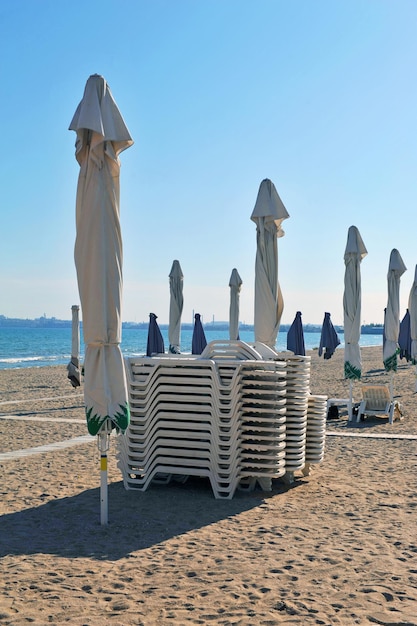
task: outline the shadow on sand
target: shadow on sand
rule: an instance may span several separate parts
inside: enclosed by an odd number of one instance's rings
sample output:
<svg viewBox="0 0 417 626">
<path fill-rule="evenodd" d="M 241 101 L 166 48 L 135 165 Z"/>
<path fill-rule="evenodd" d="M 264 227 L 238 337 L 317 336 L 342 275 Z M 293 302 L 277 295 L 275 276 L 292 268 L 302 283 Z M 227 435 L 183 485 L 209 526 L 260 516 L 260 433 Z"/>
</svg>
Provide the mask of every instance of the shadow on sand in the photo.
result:
<svg viewBox="0 0 417 626">
<path fill-rule="evenodd" d="M 100 526 L 100 492 L 99 488 L 84 491 L 74 496 L 48 501 L 43 505 L 4 515 L 0 519 L 0 556 L 45 553 L 70 558 L 86 557 L 101 560 L 117 561 L 133 552 L 153 546 L 172 538 L 234 516 L 257 507 L 270 497 L 287 491 L 303 483 L 303 478 L 289 485 L 277 480 L 273 482 L 273 490 L 267 493 L 259 491 L 237 492 L 232 500 L 215 500 L 209 482 L 203 479 L 190 478 L 185 484 L 154 485 L 146 492 L 126 491 L 122 482 L 112 483 L 108 487 L 109 522 L 107 526 Z"/>
</svg>

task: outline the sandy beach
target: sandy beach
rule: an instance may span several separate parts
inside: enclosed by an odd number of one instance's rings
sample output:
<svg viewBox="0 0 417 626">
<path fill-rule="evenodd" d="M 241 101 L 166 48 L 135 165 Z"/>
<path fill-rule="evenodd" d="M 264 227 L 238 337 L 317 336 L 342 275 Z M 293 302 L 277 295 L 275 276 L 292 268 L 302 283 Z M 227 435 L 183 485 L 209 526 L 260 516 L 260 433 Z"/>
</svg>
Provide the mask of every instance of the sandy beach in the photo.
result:
<svg viewBox="0 0 417 626">
<path fill-rule="evenodd" d="M 81 391 L 71 389 L 64 366 L 0 371 L 0 541 L 1 575 L 0 624 L 6 626 L 61 624 L 93 626 L 105 623 L 119 626 L 205 624 L 221 625 L 344 624 L 417 625 L 417 418 L 414 367 L 401 360 L 394 381 L 394 395 L 403 407 L 404 418 L 390 425 L 387 419 L 371 417 L 352 428 L 343 409 L 338 420 L 328 421 L 324 461 L 305 477 L 300 474 L 291 486 L 276 479 L 271 492 L 237 492 L 232 500 L 215 500 L 208 481 L 200 479 L 160 486 L 153 485 L 145 493 L 125 491 L 116 462 L 116 451 L 113 436 L 109 457 L 109 525 L 101 527 L 99 492 L 100 470 L 96 438 L 78 440 L 74 446 L 18 456 L 19 451 L 87 436 Z M 343 378 L 343 349 L 326 362 L 312 350 L 311 393 L 347 399 L 350 385 Z M 389 383 L 382 362 L 382 348 L 363 348 L 363 383 Z M 360 400 L 360 383 L 354 383 L 354 399 Z"/>
</svg>

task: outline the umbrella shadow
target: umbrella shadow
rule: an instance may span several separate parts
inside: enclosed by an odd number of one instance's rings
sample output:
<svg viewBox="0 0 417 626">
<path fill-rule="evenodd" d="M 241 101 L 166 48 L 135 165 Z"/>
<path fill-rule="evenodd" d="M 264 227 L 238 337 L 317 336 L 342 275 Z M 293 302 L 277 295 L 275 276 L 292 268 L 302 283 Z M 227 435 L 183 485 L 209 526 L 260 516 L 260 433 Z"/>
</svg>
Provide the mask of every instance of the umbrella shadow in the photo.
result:
<svg viewBox="0 0 417 626">
<path fill-rule="evenodd" d="M 365 372 L 363 377 L 365 378 L 365 376 L 372 376 L 386 374 L 386 372 L 385 368 L 380 368 L 376 369 L 372 369 Z"/>
<path fill-rule="evenodd" d="M 84 409 L 84 403 L 77 403 L 72 405 L 67 405 L 63 407 L 49 407 L 44 409 L 40 409 L 24 411 L 17 411 L 13 412 L 14 415 L 19 417 L 30 416 L 35 416 L 45 414 L 52 414 L 56 413 L 63 414 L 65 418 L 64 412 L 67 411 L 79 409 Z"/>
<path fill-rule="evenodd" d="M 384 369 L 386 368 L 381 368 L 379 369 L 375 369 L 369 370 L 363 374 L 363 379 L 369 378 L 372 378 L 382 376 L 387 378 L 388 379 L 390 375 L 391 374 Z M 400 371 L 407 371 L 409 364 L 403 364 L 399 363 L 397 367 L 397 371 L 398 372 L 394 373 L 394 377 Z"/>
<path fill-rule="evenodd" d="M 273 480 L 273 490 L 267 493 L 259 491 L 237 492 L 231 500 L 215 500 L 209 483 L 203 479 L 189 479 L 185 484 L 154 485 L 146 492 L 125 491 L 123 482 L 111 483 L 108 488 L 109 522 L 107 526 L 100 526 L 100 488 L 89 489 L 74 496 L 51 500 L 40 506 L 0 516 L 0 557 L 8 555 L 50 554 L 68 558 L 90 558 L 106 561 L 116 561 L 127 556 L 133 552 L 151 547 L 172 538 L 234 516 L 257 507 L 268 498 L 287 491 L 303 483 L 303 478 L 289 485 L 279 480 Z"/>
</svg>

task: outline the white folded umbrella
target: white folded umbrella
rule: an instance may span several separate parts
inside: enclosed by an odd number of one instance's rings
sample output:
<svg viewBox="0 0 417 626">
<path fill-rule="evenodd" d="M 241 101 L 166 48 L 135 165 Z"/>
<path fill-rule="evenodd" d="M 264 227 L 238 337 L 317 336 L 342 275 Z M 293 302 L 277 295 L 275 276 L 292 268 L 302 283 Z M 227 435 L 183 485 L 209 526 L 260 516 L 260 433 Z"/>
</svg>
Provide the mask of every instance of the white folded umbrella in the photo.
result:
<svg viewBox="0 0 417 626">
<path fill-rule="evenodd" d="M 169 348 L 169 353 L 180 353 L 180 344 L 181 318 L 183 310 L 183 275 L 179 260 L 174 260 L 172 266 L 169 276 L 170 292 L 169 326 L 168 330 Z"/>
<path fill-rule="evenodd" d="M 349 421 L 352 417 L 352 404 L 353 396 L 352 381 L 361 379 L 362 367 L 359 343 L 361 330 L 361 270 L 360 265 L 363 258 L 368 254 L 359 231 L 356 226 L 351 226 L 348 231 L 347 243 L 344 256 L 345 267 L 344 288 L 343 304 L 344 316 L 344 334 L 345 344 L 344 375 L 350 382 Z"/>
<path fill-rule="evenodd" d="M 277 239 L 285 234 L 281 227 L 282 222 L 290 216 L 278 194 L 274 185 L 269 179 L 264 179 L 261 183 L 256 202 L 251 218 L 256 223 L 257 229 L 257 247 L 255 267 L 255 298 L 254 319 L 255 341 L 263 343 L 271 348 L 275 349 L 277 337 L 284 305 L 281 291 L 278 280 L 278 252 Z"/>
<path fill-rule="evenodd" d="M 230 340 L 239 340 L 239 306 L 240 292 L 242 284 L 242 280 L 236 268 L 235 267 L 232 271 L 229 282 L 230 292 L 229 322 L 229 336 Z"/>
<path fill-rule="evenodd" d="M 397 366 L 398 345 L 399 329 L 399 312 L 400 306 L 399 297 L 401 276 L 406 271 L 406 267 L 398 250 L 394 248 L 391 252 L 387 277 L 388 287 L 388 298 L 384 324 L 384 329 L 385 343 L 383 349 L 383 360 L 386 371 L 397 371 Z"/>
<path fill-rule="evenodd" d="M 408 304 L 408 308 L 410 316 L 410 324 L 411 346 L 411 359 L 414 366 L 415 364 L 417 369 L 417 266 L 416 264 L 414 279 L 410 292 L 409 297 Z M 417 390 L 417 380 L 416 382 L 416 392 Z"/>
<path fill-rule="evenodd" d="M 72 339 L 71 358 L 69 363 L 67 366 L 68 378 L 74 388 L 80 386 L 81 382 L 80 363 L 79 364 L 80 343 L 79 320 L 79 305 L 72 305 Z"/>
<path fill-rule="evenodd" d="M 385 370 L 391 373 L 391 380 L 390 384 L 391 400 L 393 399 L 393 374 L 397 371 L 399 346 L 398 341 L 399 336 L 400 282 L 402 274 L 406 271 L 406 267 L 398 250 L 394 248 L 391 252 L 387 277 L 388 287 L 388 298 L 384 324 L 384 332 L 385 340 L 383 348 L 383 358 Z"/>
<path fill-rule="evenodd" d="M 119 214 L 119 175 L 120 171 L 119 154 L 133 142 L 104 77 L 94 74 L 87 81 L 83 97 L 68 128 L 76 132 L 76 158 L 80 166 L 77 191 L 75 260 L 83 321 L 83 333 L 86 346 L 84 366 L 84 394 L 88 431 L 93 435 L 99 434 L 99 446 L 101 453 L 102 500 L 101 519 L 102 524 L 107 523 L 107 454 L 109 434 L 113 426 L 124 433 L 129 423 L 129 408 L 123 360 L 120 348 L 121 338 L 122 252 L 122 241 Z"/>
</svg>

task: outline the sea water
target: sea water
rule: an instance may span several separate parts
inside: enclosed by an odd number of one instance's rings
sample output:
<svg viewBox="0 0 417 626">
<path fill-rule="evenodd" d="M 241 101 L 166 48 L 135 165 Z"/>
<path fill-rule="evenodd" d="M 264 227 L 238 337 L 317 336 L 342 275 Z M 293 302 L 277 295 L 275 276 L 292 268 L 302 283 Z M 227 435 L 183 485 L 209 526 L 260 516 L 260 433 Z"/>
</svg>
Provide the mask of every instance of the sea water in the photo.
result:
<svg viewBox="0 0 417 626">
<path fill-rule="evenodd" d="M 14 327 L 8 328 L 0 327 L 0 369 L 49 366 L 68 363 L 71 355 L 72 337 L 71 327 L 58 328 Z M 146 354 L 147 337 L 147 329 L 123 328 L 121 349 L 124 356 L 130 356 Z M 320 332 L 305 332 L 304 337 L 306 350 L 318 349 L 320 342 Z M 224 340 L 229 338 L 228 331 L 204 328 L 207 342 L 214 340 Z M 360 346 L 382 346 L 382 335 L 361 335 Z M 192 330 L 183 329 L 181 333 L 181 349 L 183 353 L 191 352 Z M 278 351 L 286 350 L 287 332 L 280 330 L 276 347 Z M 250 343 L 254 341 L 254 330 L 245 330 L 240 332 L 240 340 Z M 169 345 L 167 329 L 161 328 L 166 351 Z M 84 353 L 83 339 L 81 335 L 81 345 L 80 356 L 82 360 Z M 343 348 L 343 333 L 338 333 L 341 343 L 338 349 Z"/>
</svg>

